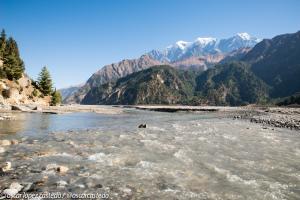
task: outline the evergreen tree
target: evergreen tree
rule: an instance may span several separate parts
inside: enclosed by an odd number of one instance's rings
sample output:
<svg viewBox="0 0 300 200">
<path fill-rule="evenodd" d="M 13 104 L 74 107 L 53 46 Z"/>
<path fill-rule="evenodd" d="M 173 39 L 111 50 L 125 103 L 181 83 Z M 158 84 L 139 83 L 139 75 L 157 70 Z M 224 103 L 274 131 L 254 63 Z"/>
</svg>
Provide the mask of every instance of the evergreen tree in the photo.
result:
<svg viewBox="0 0 300 200">
<path fill-rule="evenodd" d="M 61 95 L 59 91 L 56 91 L 56 88 L 52 94 L 51 101 L 50 105 L 53 106 L 55 106 L 61 103 L 62 99 Z"/>
<path fill-rule="evenodd" d="M 18 47 L 16 41 L 12 38 L 10 37 L 7 41 L 6 40 L 5 49 L 3 57 L 4 62 L 3 63 L 3 68 L 6 73 L 8 79 L 12 80 L 15 79 L 17 80 L 22 77 L 22 75 L 25 69 L 24 64 L 20 57 Z"/>
<path fill-rule="evenodd" d="M 2 29 L 0 37 L 0 59 L 3 59 L 5 50 L 6 42 L 6 36 L 5 31 L 6 30 Z"/>
<path fill-rule="evenodd" d="M 49 72 L 47 68 L 45 67 L 47 66 L 44 66 L 41 71 L 38 78 L 38 84 L 39 88 L 43 95 L 48 96 L 46 95 L 51 95 L 52 91 L 52 80 Z"/>
</svg>

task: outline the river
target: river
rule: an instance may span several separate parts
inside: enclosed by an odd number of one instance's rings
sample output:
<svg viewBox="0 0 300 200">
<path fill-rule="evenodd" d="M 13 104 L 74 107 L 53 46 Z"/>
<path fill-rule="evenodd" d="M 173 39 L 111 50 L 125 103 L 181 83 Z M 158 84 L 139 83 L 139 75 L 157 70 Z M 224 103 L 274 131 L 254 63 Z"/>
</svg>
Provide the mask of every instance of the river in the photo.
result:
<svg viewBox="0 0 300 200">
<path fill-rule="evenodd" d="M 166 113 L 126 109 L 123 114 L 114 115 L 91 113 L 75 113 L 58 115 L 21 113 L 16 115 L 16 119 L 9 121 L 0 121 L 0 140 L 19 140 L 18 144 L 3 147 L 6 151 L 0 154 L 0 162 L 12 162 L 12 170 L 0 177 L 0 187 L 2 191 L 13 182 L 17 182 L 24 186 L 28 184 L 33 184 L 30 192 L 68 192 L 80 194 L 95 193 L 107 193 L 110 199 L 251 199 L 255 200 L 300 199 L 300 136 L 299 131 L 279 128 L 266 127 L 243 120 L 235 120 L 221 116 L 216 113 Z M 66 166 L 69 170 L 63 174 L 51 169 L 50 165 Z M 146 122 L 147 128 L 139 130 L 138 125 Z"/>
</svg>

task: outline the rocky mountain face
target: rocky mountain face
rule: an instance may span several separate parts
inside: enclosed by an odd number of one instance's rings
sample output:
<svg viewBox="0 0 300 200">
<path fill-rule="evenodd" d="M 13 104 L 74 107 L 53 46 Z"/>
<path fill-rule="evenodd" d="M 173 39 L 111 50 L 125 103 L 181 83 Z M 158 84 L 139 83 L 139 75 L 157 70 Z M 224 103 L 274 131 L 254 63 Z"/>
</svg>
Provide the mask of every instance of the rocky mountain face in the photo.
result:
<svg viewBox="0 0 300 200">
<path fill-rule="evenodd" d="M 196 86 L 195 91 L 200 98 L 206 100 L 205 104 L 216 105 L 229 105 L 233 106 L 267 102 L 269 89 L 268 85 L 265 83 L 253 73 L 249 64 L 241 62 L 229 62 L 229 63 L 218 65 L 212 69 L 207 70 L 196 78 Z"/>
<path fill-rule="evenodd" d="M 41 92 L 34 87 L 31 80 L 26 74 L 22 74 L 22 77 L 16 81 L 12 81 L 4 78 L 0 79 L 0 107 L 4 107 L 12 105 L 26 104 L 45 105 L 49 105 L 50 99 L 51 101 L 50 97 L 41 97 Z M 3 66 L 3 63 L 0 59 L 0 71 Z"/>
<path fill-rule="evenodd" d="M 80 103 L 85 96 L 90 90 L 91 88 L 96 87 L 108 82 L 115 81 L 120 78 L 135 72 L 140 71 L 144 69 L 146 69 L 152 66 L 158 65 L 162 64 L 158 61 L 153 59 L 147 55 L 144 55 L 137 59 L 133 59 L 129 60 L 127 59 L 120 62 L 107 65 L 102 68 L 91 76 L 85 84 L 85 85 L 80 88 L 75 92 L 69 96 L 67 96 L 64 100 L 65 103 Z"/>
<path fill-rule="evenodd" d="M 80 89 L 84 84 L 78 84 L 80 85 L 72 86 L 65 88 L 59 89 L 60 94 L 61 92 L 62 99 L 66 99 L 65 98 L 72 95 Z"/>
<path fill-rule="evenodd" d="M 274 98 L 279 97 L 289 96 L 294 94 L 300 91 L 300 31 L 292 34 L 286 34 L 277 36 L 272 39 L 266 39 L 261 42 L 254 47 L 242 60 L 251 64 L 253 72 L 265 82 L 272 87 L 270 95 Z"/>
<path fill-rule="evenodd" d="M 144 55 L 137 59 L 127 60 L 127 59 L 120 62 L 105 66 L 91 76 L 88 80 L 85 85 L 79 88 L 70 88 L 70 91 L 66 90 L 62 93 L 70 93 L 64 99 L 64 103 L 81 103 L 87 93 L 94 87 L 98 87 L 103 84 L 116 80 L 129 74 L 143 70 L 155 65 L 167 65 L 172 66 L 177 69 L 200 71 L 204 71 L 225 59 L 229 56 L 231 60 L 239 58 L 246 52 L 239 49 L 248 49 L 254 46 L 258 41 L 260 40 L 245 33 L 242 33 L 230 38 L 219 40 L 215 38 L 198 38 L 193 42 L 189 42 L 179 41 L 163 50 L 162 51 L 154 50 Z"/>
<path fill-rule="evenodd" d="M 227 64 L 219 65 L 198 75 L 190 71 L 179 70 L 169 66 L 157 66 L 132 74 L 120 79 L 116 82 L 112 82 L 104 84 L 99 87 L 92 88 L 85 97 L 82 102 L 84 104 L 120 104 L 124 105 L 131 104 L 177 104 L 198 105 L 202 104 L 209 105 L 245 105 L 251 103 L 264 102 L 268 97 L 268 86 L 252 72 L 249 65 L 241 62 L 235 62 Z"/>
<path fill-rule="evenodd" d="M 85 97 L 82 102 L 84 104 L 157 104 L 174 104 L 181 103 L 190 96 L 193 95 L 193 91 L 195 74 L 177 70 L 170 66 L 161 65 L 163 66 L 155 66 L 145 70 L 134 73 L 123 78 L 118 79 L 116 82 L 111 82 L 91 89 Z"/>
</svg>

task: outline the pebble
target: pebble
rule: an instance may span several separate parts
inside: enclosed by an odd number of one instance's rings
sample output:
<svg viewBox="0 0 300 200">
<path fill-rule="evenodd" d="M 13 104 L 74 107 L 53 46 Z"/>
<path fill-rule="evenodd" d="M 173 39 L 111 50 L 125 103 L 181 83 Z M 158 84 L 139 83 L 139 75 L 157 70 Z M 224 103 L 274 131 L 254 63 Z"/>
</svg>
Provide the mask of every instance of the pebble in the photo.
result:
<svg viewBox="0 0 300 200">
<path fill-rule="evenodd" d="M 86 187 L 82 184 L 77 184 L 76 187 L 79 188 L 84 189 Z"/>
<path fill-rule="evenodd" d="M 66 173 L 69 169 L 68 167 L 64 166 L 60 166 L 56 164 L 49 164 L 44 168 L 42 169 L 48 171 L 53 170 L 60 173 Z"/>
<path fill-rule="evenodd" d="M 0 147 L 0 153 L 4 153 L 5 151 L 6 150 L 2 147 Z"/>
<path fill-rule="evenodd" d="M 6 189 L 1 193 L 7 196 L 8 197 L 14 197 L 18 192 L 18 190 L 16 189 Z"/>
<path fill-rule="evenodd" d="M 26 183 L 23 185 L 25 185 L 22 191 L 24 192 L 31 191 L 33 188 L 33 183 Z"/>
<path fill-rule="evenodd" d="M 55 170 L 59 167 L 58 166 L 57 164 L 48 164 L 45 168 L 45 170 L 49 171 L 50 170 Z"/>
<path fill-rule="evenodd" d="M 132 190 L 129 188 L 121 188 L 120 190 L 124 193 L 123 197 L 129 196 L 132 195 Z"/>
<path fill-rule="evenodd" d="M 22 190 L 23 186 L 16 182 L 13 182 L 8 189 L 6 189 L 1 193 L 7 196 L 8 197 L 13 197 L 19 192 Z"/>
<path fill-rule="evenodd" d="M 11 144 L 13 145 L 17 145 L 19 142 L 20 141 L 13 139 L 15 140 L 11 140 Z"/>
<path fill-rule="evenodd" d="M 61 173 L 65 173 L 70 169 L 68 167 L 64 166 L 59 166 L 57 169 L 58 172 Z"/>
<path fill-rule="evenodd" d="M 62 180 L 61 180 L 56 183 L 57 187 L 62 188 L 66 186 L 67 184 L 67 182 Z"/>
<path fill-rule="evenodd" d="M 11 170 L 11 162 L 6 162 L 4 166 L 1 168 L 3 172 L 5 172 Z"/>
<path fill-rule="evenodd" d="M 140 128 L 146 128 L 148 126 L 145 124 L 141 124 L 137 127 Z"/>
<path fill-rule="evenodd" d="M 7 140 L 0 140 L 0 144 L 3 146 L 7 146 L 11 145 L 11 141 Z"/>
<path fill-rule="evenodd" d="M 13 184 L 12 182 L 9 188 L 10 189 L 16 189 L 18 192 L 22 190 L 23 186 L 21 185 L 17 182 L 13 182 Z"/>
</svg>

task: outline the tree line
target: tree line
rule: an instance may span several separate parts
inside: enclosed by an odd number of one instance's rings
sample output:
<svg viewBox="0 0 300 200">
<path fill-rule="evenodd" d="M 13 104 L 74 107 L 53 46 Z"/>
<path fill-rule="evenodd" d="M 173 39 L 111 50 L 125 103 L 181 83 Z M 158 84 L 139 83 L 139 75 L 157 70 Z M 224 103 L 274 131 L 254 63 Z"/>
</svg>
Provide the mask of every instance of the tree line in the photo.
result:
<svg viewBox="0 0 300 200">
<path fill-rule="evenodd" d="M 17 43 L 12 37 L 7 38 L 6 34 L 3 28 L 0 35 L 0 61 L 2 61 L 2 67 L 0 64 L 0 79 L 5 79 L 12 80 L 16 81 L 22 77 L 25 70 L 25 66 L 24 63 L 20 57 L 20 55 Z M 46 96 L 51 96 L 51 100 L 50 105 L 56 105 L 61 102 L 61 96 L 59 92 L 53 89 L 53 85 L 51 76 L 46 66 L 44 66 L 39 74 L 37 81 L 32 80 L 32 85 L 41 92 L 41 97 Z M 36 96 L 36 91 L 34 91 L 34 96 Z"/>
</svg>

